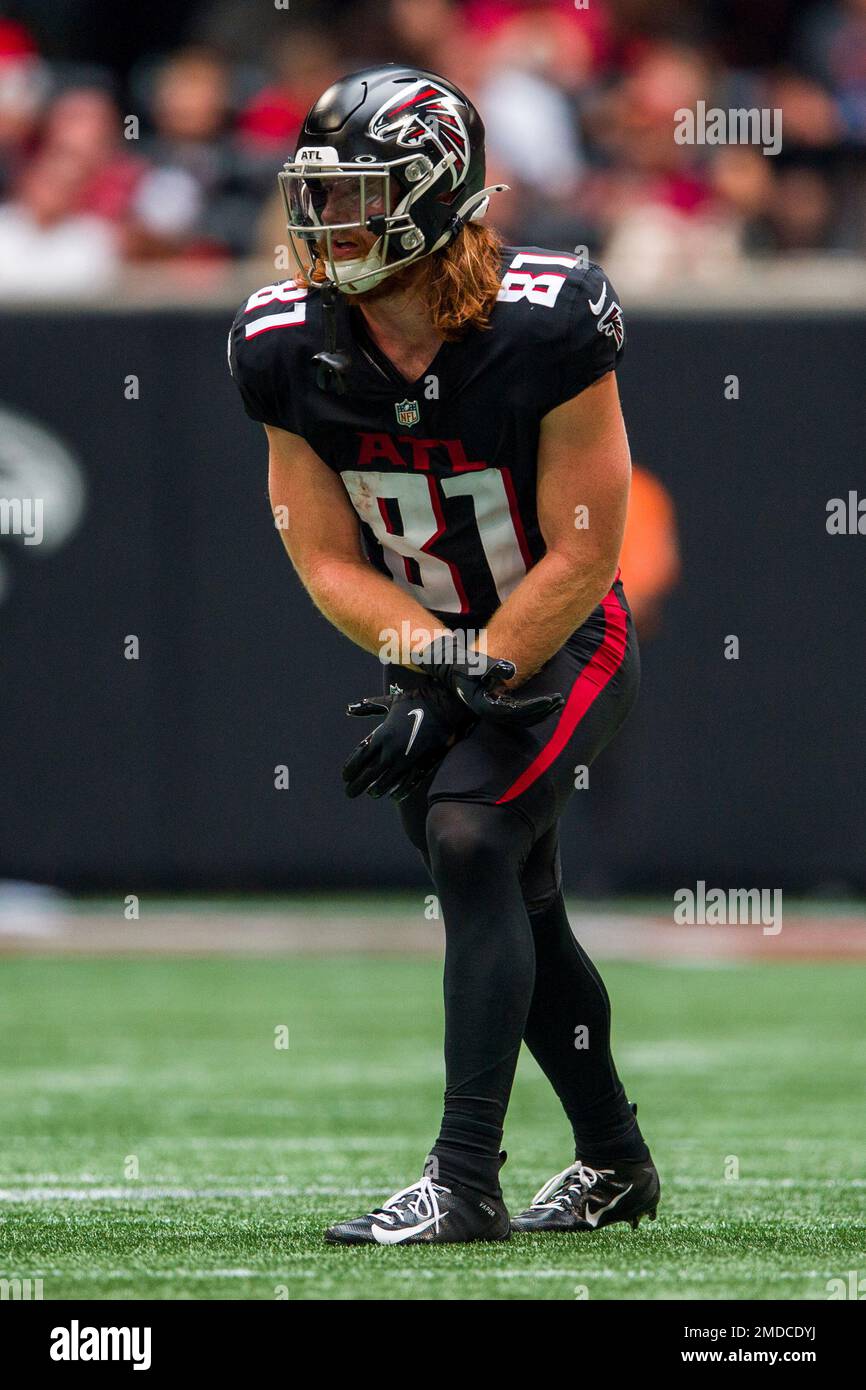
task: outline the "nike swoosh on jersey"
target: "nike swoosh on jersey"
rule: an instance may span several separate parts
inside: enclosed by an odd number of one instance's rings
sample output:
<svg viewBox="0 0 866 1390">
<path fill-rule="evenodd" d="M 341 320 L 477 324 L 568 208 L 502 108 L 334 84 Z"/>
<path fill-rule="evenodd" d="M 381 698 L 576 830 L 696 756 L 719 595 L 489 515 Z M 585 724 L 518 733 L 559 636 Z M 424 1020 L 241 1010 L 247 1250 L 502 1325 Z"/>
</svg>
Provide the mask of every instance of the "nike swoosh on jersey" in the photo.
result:
<svg viewBox="0 0 866 1390">
<path fill-rule="evenodd" d="M 610 1201 L 603 1205 L 593 1212 L 590 1212 L 588 1199 L 585 1208 L 585 1218 L 589 1225 L 595 1227 L 601 1215 L 615 1207 L 633 1188 L 633 1184 L 630 1184 L 624 1191 L 620 1193 Z"/>
<path fill-rule="evenodd" d="M 426 1230 L 436 1222 L 438 1217 L 434 1216 L 408 1228 L 398 1229 L 389 1229 L 381 1228 L 374 1225 L 370 1229 L 375 1241 L 380 1244 L 391 1245 L 403 1242 L 410 1237 Z M 438 1219 L 444 1220 L 447 1212 Z"/>
<path fill-rule="evenodd" d="M 591 311 L 595 316 L 599 315 L 606 299 L 607 293 L 607 283 L 605 282 L 599 299 L 595 302 L 587 300 Z"/>
<path fill-rule="evenodd" d="M 416 716 L 414 726 L 405 750 L 405 755 L 408 755 L 415 740 L 424 717 L 424 710 L 419 708 L 408 711 L 410 718 Z"/>
</svg>

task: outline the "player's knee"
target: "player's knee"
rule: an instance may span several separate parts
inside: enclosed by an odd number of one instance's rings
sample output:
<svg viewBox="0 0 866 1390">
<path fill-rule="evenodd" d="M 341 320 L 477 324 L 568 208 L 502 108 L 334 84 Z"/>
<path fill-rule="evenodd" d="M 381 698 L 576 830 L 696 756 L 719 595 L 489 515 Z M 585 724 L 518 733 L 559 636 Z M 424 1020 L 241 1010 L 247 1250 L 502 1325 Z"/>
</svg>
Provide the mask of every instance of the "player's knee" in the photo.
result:
<svg viewBox="0 0 866 1390">
<path fill-rule="evenodd" d="M 430 809 L 426 822 L 427 842 L 432 868 L 449 874 L 459 870 L 463 873 L 471 872 L 473 876 L 502 872 L 509 867 L 514 868 L 514 850 L 510 836 L 496 807 L 454 802 L 436 802 Z"/>
</svg>

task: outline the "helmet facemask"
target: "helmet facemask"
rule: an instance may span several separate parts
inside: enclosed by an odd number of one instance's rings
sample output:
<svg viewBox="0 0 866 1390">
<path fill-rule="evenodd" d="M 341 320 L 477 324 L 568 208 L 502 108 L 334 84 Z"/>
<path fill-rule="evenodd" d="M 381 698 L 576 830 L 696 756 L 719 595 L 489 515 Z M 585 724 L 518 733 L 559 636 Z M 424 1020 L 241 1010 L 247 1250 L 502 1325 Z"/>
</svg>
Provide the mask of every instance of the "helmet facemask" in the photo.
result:
<svg viewBox="0 0 866 1390">
<path fill-rule="evenodd" d="M 388 276 L 445 245 L 457 231 L 469 208 L 455 208 L 453 229 L 448 229 L 431 245 L 412 213 L 413 208 L 451 169 L 456 157 L 449 152 L 435 165 L 426 154 L 414 153 L 397 159 L 378 162 L 369 159 L 331 163 L 308 158 L 287 162 L 278 177 L 286 209 L 289 238 L 296 265 L 303 277 L 321 282 L 323 266 L 326 279 L 346 294 L 360 294 L 375 287 Z M 339 259 L 334 255 L 335 241 L 358 232 L 375 234 L 377 239 L 365 255 L 351 259 Z M 340 221 L 323 221 L 326 204 L 333 199 Z M 472 200 L 477 215 L 483 214 L 477 197 Z M 335 150 L 321 150 L 320 154 L 337 155 Z M 313 152 L 306 148 L 302 153 L 307 156 Z"/>
</svg>

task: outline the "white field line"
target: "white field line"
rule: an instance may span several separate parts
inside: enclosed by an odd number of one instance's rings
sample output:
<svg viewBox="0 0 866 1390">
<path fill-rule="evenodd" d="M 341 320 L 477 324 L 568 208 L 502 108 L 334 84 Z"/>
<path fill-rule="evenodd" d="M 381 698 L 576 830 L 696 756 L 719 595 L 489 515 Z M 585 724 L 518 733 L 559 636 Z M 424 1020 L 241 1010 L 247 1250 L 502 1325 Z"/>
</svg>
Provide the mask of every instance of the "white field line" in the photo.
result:
<svg viewBox="0 0 866 1390">
<path fill-rule="evenodd" d="M 674 1276 L 683 1284 L 711 1284 L 725 1276 L 724 1270 L 694 1271 L 679 1270 L 673 1273 L 665 1269 L 615 1269 L 605 1266 L 584 1266 L 578 1270 L 549 1268 L 499 1269 L 442 1267 L 430 1269 L 400 1264 L 397 1268 L 376 1268 L 377 1277 L 395 1278 L 410 1284 L 417 1281 L 438 1282 L 446 1287 L 451 1279 L 468 1275 L 474 1280 L 520 1280 L 530 1284 L 537 1280 L 568 1280 L 590 1289 L 594 1281 L 617 1280 L 649 1281 L 669 1284 Z M 129 1271 L 107 1267 L 76 1271 L 74 1275 L 76 1283 L 107 1280 L 138 1285 L 147 1281 L 159 1283 L 246 1279 L 268 1280 L 276 1287 L 290 1287 L 294 1281 L 317 1279 L 324 1290 L 337 1283 L 345 1284 L 345 1275 L 341 1274 L 339 1280 L 326 1268 L 298 1270 L 272 1269 L 247 1270 L 243 1269 L 190 1270 L 177 1268 L 163 1271 Z M 836 1265 L 823 1270 L 768 1270 L 764 1267 L 739 1271 L 738 1278 L 741 1284 L 756 1283 L 765 1288 L 768 1281 L 826 1280 L 836 1276 Z M 42 1268 L 31 1272 L 30 1278 L 70 1278 L 69 1270 L 61 1268 Z M 826 1293 L 815 1293 L 815 1301 L 824 1301 Z M 358 1277 L 365 1279 L 365 1273 L 358 1269 Z"/>
<path fill-rule="evenodd" d="M 0 1202 L 14 1203 L 47 1201 L 123 1201 L 257 1199 L 317 1197 L 364 1198 L 389 1196 L 389 1189 L 379 1186 L 308 1185 L 226 1186 L 202 1187 L 172 1186 L 94 1186 L 7 1186 L 0 1189 Z M 866 1188 L 866 1178 L 843 1179 L 806 1177 L 802 1178 L 741 1178 L 729 1181 L 717 1178 L 675 1176 L 667 1180 L 667 1185 L 685 1189 L 740 1190 L 744 1189 L 827 1190 L 857 1190 Z"/>
<path fill-rule="evenodd" d="M 55 1200 L 68 1201 L 134 1201 L 232 1199 L 252 1200 L 264 1198 L 323 1196 L 354 1198 L 388 1197 L 388 1189 L 380 1187 L 362 1187 L 324 1186 L 292 1187 L 286 1186 L 197 1188 L 178 1186 L 154 1186 L 132 1187 L 95 1185 L 91 1187 L 38 1186 L 17 1188 L 7 1187 L 0 1189 L 0 1202 L 22 1202 Z"/>
<path fill-rule="evenodd" d="M 134 1282 L 141 1280 L 204 1280 L 213 1278 L 236 1279 L 249 1278 L 274 1280 L 275 1285 L 301 1279 L 322 1278 L 322 1271 L 315 1269 L 297 1270 L 284 1268 L 191 1270 L 187 1269 L 118 1271 L 108 1268 L 76 1272 L 76 1279 L 101 1280 L 108 1277 Z M 579 1279 L 581 1274 L 575 1271 L 542 1268 L 522 1271 L 500 1270 L 473 1270 L 472 1277 L 541 1279 L 548 1278 Z M 430 1270 L 418 1269 L 411 1272 L 412 1278 L 433 1279 L 461 1275 L 463 1270 Z M 66 1277 L 67 1270 L 46 1268 L 32 1278 Z M 387 1277 L 407 1278 L 407 1269 L 376 1270 Z M 616 1273 L 610 1270 L 610 1277 Z"/>
</svg>

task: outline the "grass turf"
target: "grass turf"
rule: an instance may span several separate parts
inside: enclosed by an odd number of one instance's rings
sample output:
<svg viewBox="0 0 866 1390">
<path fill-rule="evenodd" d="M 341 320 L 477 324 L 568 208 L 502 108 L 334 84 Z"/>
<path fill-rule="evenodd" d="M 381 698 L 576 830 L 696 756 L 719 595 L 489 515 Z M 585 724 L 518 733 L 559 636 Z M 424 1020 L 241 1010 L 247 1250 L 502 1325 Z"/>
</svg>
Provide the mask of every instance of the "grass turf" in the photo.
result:
<svg viewBox="0 0 866 1390">
<path fill-rule="evenodd" d="M 520 1237 L 492 1246 L 383 1249 L 328 1249 L 320 1237 L 330 1218 L 359 1214 L 415 1177 L 435 1131 L 441 1094 L 439 965 L 431 960 L 364 959 L 170 960 L 11 959 L 4 962 L 0 1088 L 0 1277 L 43 1278 L 44 1298 L 477 1299 L 827 1298 L 826 1280 L 866 1272 L 863 1166 L 862 1009 L 866 968 L 853 964 L 704 967 L 612 963 L 604 972 L 614 1001 L 616 1057 L 663 1176 L 659 1221 L 580 1237 Z M 506 1132 L 505 1198 L 515 1210 L 570 1157 L 565 1119 L 531 1059 L 522 1059 Z M 289 1028 L 289 1048 L 275 1048 L 275 1029 Z"/>
</svg>

